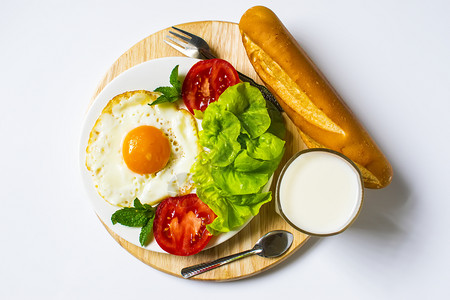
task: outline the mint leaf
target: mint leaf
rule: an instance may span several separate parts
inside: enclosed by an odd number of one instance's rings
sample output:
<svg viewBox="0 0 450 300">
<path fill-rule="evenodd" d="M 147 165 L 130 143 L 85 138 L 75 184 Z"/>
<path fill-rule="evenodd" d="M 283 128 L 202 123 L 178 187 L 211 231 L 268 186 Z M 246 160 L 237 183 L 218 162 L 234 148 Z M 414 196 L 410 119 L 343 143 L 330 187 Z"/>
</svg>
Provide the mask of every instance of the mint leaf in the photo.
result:
<svg viewBox="0 0 450 300">
<path fill-rule="evenodd" d="M 172 87 L 159 87 L 154 90 L 155 92 L 159 92 L 163 94 L 164 96 L 169 98 L 178 97 L 179 95 L 178 91 Z"/>
<path fill-rule="evenodd" d="M 174 67 L 174 68 L 171 72 L 169 80 L 170 83 L 180 94 L 182 86 L 181 82 L 178 78 L 178 71 L 179 65 L 178 65 Z"/>
<path fill-rule="evenodd" d="M 139 209 L 133 208 L 124 208 L 122 209 L 117 211 L 112 215 L 111 220 L 113 224 L 120 223 L 118 224 L 124 225 L 130 227 L 140 227 L 144 226 L 147 222 L 149 218 L 149 217 L 146 210 Z"/>
<path fill-rule="evenodd" d="M 145 209 L 145 208 L 141 203 L 138 198 L 135 198 L 134 202 L 133 203 L 135 208 L 140 209 Z"/>
<path fill-rule="evenodd" d="M 162 94 L 156 100 L 149 104 L 151 106 L 156 105 L 162 103 L 170 102 L 171 103 L 177 101 L 181 96 L 181 90 L 182 86 L 181 82 L 178 78 L 178 68 L 179 66 L 177 64 L 171 72 L 170 76 L 169 81 L 172 86 L 167 87 L 165 86 L 156 88 L 153 92 L 158 92 Z"/>
<path fill-rule="evenodd" d="M 128 207 L 118 210 L 111 216 L 111 220 L 113 224 L 119 223 L 119 224 L 130 227 L 142 227 L 140 234 L 139 241 L 142 246 L 146 245 L 148 243 L 149 237 L 152 232 L 153 222 L 155 215 L 156 208 L 148 204 L 142 204 L 137 197 L 134 201 L 134 207 Z"/>
<path fill-rule="evenodd" d="M 149 210 L 151 210 L 155 211 L 156 209 L 157 208 L 153 208 L 151 205 L 147 204 L 143 204 L 143 208 Z"/>
<path fill-rule="evenodd" d="M 174 102 L 175 101 L 170 101 L 172 100 L 164 95 L 160 95 L 162 96 L 159 96 L 156 100 L 151 103 L 148 104 L 151 106 L 156 105 L 162 103 L 170 102 Z"/>
<path fill-rule="evenodd" d="M 154 215 L 153 216 L 153 217 L 148 220 L 147 224 L 142 227 L 139 238 L 139 241 L 142 247 L 148 244 L 149 239 L 150 235 L 152 232 L 153 227 Z"/>
</svg>

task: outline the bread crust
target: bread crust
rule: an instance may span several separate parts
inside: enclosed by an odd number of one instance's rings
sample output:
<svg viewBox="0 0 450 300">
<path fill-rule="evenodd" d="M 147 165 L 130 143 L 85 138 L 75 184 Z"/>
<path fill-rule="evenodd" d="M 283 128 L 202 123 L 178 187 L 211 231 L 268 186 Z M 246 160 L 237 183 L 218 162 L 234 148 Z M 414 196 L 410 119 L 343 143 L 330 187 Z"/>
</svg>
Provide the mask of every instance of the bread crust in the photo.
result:
<svg viewBox="0 0 450 300">
<path fill-rule="evenodd" d="M 306 145 L 311 148 L 328 148 L 343 153 L 357 164 L 363 174 L 365 187 L 372 188 L 383 188 L 391 182 L 393 173 L 391 165 L 371 137 L 324 76 L 284 26 L 276 15 L 268 8 L 261 6 L 251 7 L 242 17 L 239 24 L 243 43 L 251 63 L 268 88 L 275 96 L 291 120 L 298 128 L 301 136 Z"/>
</svg>

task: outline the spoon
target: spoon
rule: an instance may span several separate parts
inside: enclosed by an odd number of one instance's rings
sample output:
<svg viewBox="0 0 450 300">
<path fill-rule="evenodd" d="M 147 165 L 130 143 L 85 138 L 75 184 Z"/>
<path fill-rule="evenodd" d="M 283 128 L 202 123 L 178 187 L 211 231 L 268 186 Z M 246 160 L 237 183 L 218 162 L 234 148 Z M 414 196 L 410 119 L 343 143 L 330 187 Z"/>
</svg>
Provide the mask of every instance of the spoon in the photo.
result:
<svg viewBox="0 0 450 300">
<path fill-rule="evenodd" d="M 181 269 L 181 275 L 185 278 L 190 278 L 229 263 L 254 254 L 258 255 L 262 257 L 271 258 L 277 257 L 285 253 L 290 247 L 293 241 L 293 237 L 292 233 L 282 230 L 275 230 L 266 234 L 258 240 L 252 249 L 228 256 L 206 263 L 204 263 Z"/>
</svg>

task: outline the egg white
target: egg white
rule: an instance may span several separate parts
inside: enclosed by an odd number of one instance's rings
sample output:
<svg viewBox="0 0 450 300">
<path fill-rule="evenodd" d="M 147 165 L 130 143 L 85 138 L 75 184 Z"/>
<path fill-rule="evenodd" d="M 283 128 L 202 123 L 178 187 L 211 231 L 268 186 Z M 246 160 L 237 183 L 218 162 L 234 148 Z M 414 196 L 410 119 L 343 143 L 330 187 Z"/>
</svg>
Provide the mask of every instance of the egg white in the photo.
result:
<svg viewBox="0 0 450 300">
<path fill-rule="evenodd" d="M 190 177 L 190 169 L 201 149 L 198 140 L 198 130 L 195 118 L 187 111 L 179 108 L 174 104 L 168 103 L 151 106 L 147 105 L 155 100 L 160 94 L 146 91 L 135 91 L 124 93 L 113 98 L 103 110 L 91 131 L 86 152 L 86 166 L 91 173 L 93 181 L 98 193 L 109 203 L 116 206 L 131 207 L 136 196 L 143 203 L 154 205 L 169 196 L 188 194 L 194 187 Z M 166 134 L 170 142 L 171 152 L 168 164 L 161 170 L 153 174 L 140 175 L 129 170 L 123 159 L 122 152 L 123 141 L 128 132 L 135 128 L 144 125 L 154 126 Z"/>
</svg>

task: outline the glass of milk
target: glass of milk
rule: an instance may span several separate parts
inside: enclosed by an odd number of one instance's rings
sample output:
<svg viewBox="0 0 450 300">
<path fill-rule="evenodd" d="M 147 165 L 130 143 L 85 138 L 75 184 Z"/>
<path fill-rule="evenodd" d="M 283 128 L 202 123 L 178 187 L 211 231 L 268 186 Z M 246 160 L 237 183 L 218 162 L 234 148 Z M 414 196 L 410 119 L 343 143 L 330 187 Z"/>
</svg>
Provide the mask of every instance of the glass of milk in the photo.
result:
<svg viewBox="0 0 450 300">
<path fill-rule="evenodd" d="M 328 149 L 314 148 L 301 151 L 292 157 L 283 168 L 278 179 L 275 192 L 276 210 L 291 226 L 308 235 L 323 236 L 335 235 L 347 229 L 357 217 L 362 206 L 364 194 L 363 180 L 358 168 L 349 158 L 338 152 Z"/>
</svg>

